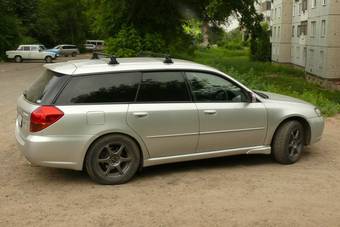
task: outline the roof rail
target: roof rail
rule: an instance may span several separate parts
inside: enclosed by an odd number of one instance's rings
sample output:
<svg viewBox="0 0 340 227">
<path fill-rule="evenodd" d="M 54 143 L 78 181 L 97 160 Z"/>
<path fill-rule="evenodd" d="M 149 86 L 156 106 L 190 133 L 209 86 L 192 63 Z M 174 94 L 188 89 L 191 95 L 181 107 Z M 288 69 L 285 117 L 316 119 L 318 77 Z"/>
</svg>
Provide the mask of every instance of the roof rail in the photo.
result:
<svg viewBox="0 0 340 227">
<path fill-rule="evenodd" d="M 168 64 L 173 64 L 174 63 L 171 57 L 169 56 L 171 55 L 166 55 L 165 57 L 165 61 L 164 59 L 163 63 Z"/>
<path fill-rule="evenodd" d="M 116 58 L 115 56 L 103 53 L 93 52 L 91 59 L 100 59 L 99 55 L 100 56 L 103 56 L 111 58 L 109 59 L 111 60 L 107 63 L 110 65 L 120 64 L 119 63 Z"/>
<path fill-rule="evenodd" d="M 168 54 L 160 53 L 149 51 L 142 51 L 137 55 L 140 57 L 160 57 L 164 58 L 164 59 L 163 63 L 168 64 L 172 64 L 174 63 L 170 55 Z"/>
</svg>

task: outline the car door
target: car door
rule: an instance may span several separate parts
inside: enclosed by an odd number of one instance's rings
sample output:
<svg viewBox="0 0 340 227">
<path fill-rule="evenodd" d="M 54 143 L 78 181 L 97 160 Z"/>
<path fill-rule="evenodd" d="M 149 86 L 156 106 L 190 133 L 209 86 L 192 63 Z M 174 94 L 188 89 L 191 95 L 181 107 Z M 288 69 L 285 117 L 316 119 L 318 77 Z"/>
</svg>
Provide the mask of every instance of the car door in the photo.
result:
<svg viewBox="0 0 340 227">
<path fill-rule="evenodd" d="M 37 46 L 31 46 L 30 49 L 30 54 L 29 58 L 32 59 L 43 59 L 42 55 L 41 57 L 41 52 L 39 52 L 39 47 Z"/>
<path fill-rule="evenodd" d="M 138 133 L 145 143 L 148 149 L 151 158 L 189 154 L 194 153 L 198 142 L 198 113 L 195 105 L 191 100 L 188 88 L 182 72 L 165 71 L 163 72 L 144 72 L 142 76 L 142 80 L 135 103 L 129 105 L 127 120 L 130 127 Z"/>
<path fill-rule="evenodd" d="M 22 50 L 23 49 L 21 52 L 21 55 L 23 59 L 30 59 L 30 46 L 23 46 Z"/>
<path fill-rule="evenodd" d="M 248 94 L 243 88 L 222 76 L 204 72 L 186 72 L 186 76 L 191 88 L 192 94 L 199 113 L 199 119 L 200 125 L 199 134 L 199 142 L 197 152 L 204 152 L 251 147 L 263 145 L 266 133 L 266 112 L 264 106 L 261 102 L 252 103 Z"/>
</svg>

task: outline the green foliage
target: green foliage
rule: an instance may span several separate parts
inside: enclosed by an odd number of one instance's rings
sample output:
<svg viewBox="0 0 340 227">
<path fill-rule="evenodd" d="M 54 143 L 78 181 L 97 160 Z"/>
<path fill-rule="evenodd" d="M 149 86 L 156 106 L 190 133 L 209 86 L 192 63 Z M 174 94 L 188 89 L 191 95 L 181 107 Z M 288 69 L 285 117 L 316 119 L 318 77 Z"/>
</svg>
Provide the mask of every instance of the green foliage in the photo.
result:
<svg viewBox="0 0 340 227">
<path fill-rule="evenodd" d="M 20 44 L 34 44 L 39 43 L 39 41 L 32 37 L 28 36 L 22 36 Z"/>
<path fill-rule="evenodd" d="M 270 36 L 270 32 L 268 28 L 268 24 L 264 23 L 261 28 L 258 32 L 257 36 L 251 39 L 251 55 L 253 60 L 264 61 L 270 61 L 271 59 L 271 49 Z"/>
<path fill-rule="evenodd" d="M 143 42 L 143 51 L 148 51 L 162 53 L 168 52 L 166 50 L 166 45 L 164 40 L 160 34 L 158 33 L 148 33 L 146 34 L 145 34 Z"/>
<path fill-rule="evenodd" d="M 48 46 L 52 46 L 58 44 L 64 43 L 77 44 L 82 44 L 86 38 L 88 28 L 87 27 L 87 19 L 84 12 L 85 8 L 81 1 L 65 0 L 39 0 L 37 10 L 37 16 L 35 24 L 32 29 L 32 33 L 34 37 Z"/>
<path fill-rule="evenodd" d="M 119 31 L 115 37 L 107 39 L 105 42 L 105 52 L 109 54 L 112 54 L 118 57 L 129 57 L 136 56 L 141 52 L 142 48 L 142 38 L 134 28 L 130 26 L 125 26 Z"/>
<path fill-rule="evenodd" d="M 184 33 L 192 37 L 194 41 L 194 42 L 198 43 L 202 42 L 203 39 L 202 34 L 201 28 L 202 26 L 202 22 L 199 21 L 199 20 L 192 18 L 188 20 L 185 20 L 183 24 Z"/>
<path fill-rule="evenodd" d="M 304 77 L 304 71 L 300 69 L 289 66 L 282 65 L 265 62 L 251 61 L 249 57 L 249 52 L 247 49 L 234 51 L 228 50 L 221 48 L 214 48 L 210 49 L 200 49 L 196 51 L 194 55 L 179 54 L 178 56 L 217 68 L 232 76 L 252 89 L 268 91 L 296 97 L 311 103 L 319 107 L 325 116 L 331 116 L 340 112 L 340 91 L 331 91 L 314 84 L 308 82 Z"/>
<path fill-rule="evenodd" d="M 237 29 L 234 30 L 226 33 L 225 32 L 223 39 L 217 44 L 221 47 L 223 47 L 229 50 L 241 50 L 245 48 L 246 46 L 246 45 L 242 38 L 242 33 Z"/>
<path fill-rule="evenodd" d="M 5 51 L 11 49 L 16 48 L 17 44 L 18 45 L 21 34 L 20 24 L 20 20 L 16 17 L 15 12 L 15 5 L 13 1 L 0 0 L 0 59 L 4 58 L 5 56 Z"/>
</svg>

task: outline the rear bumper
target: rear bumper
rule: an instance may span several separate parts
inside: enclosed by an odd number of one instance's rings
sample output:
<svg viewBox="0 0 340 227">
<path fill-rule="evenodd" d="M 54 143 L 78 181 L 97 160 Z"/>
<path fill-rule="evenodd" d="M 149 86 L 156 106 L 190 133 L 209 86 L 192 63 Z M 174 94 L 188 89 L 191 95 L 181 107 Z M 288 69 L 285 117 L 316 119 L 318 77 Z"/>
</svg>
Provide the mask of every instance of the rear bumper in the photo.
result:
<svg viewBox="0 0 340 227">
<path fill-rule="evenodd" d="M 77 170 L 82 170 L 83 166 L 83 162 L 86 151 L 86 143 L 90 140 L 91 136 L 49 136 L 29 135 L 25 137 L 20 131 L 19 127 L 17 122 L 15 132 L 17 144 L 18 147 L 28 161 L 35 165 L 42 166 L 58 168 L 72 169 Z"/>
<path fill-rule="evenodd" d="M 308 144 L 312 144 L 318 142 L 320 139 L 321 141 L 323 131 L 324 129 L 324 118 L 322 117 L 317 117 L 313 118 L 309 118 L 308 121 L 309 124 L 311 129 L 311 134 L 310 143 Z"/>
</svg>

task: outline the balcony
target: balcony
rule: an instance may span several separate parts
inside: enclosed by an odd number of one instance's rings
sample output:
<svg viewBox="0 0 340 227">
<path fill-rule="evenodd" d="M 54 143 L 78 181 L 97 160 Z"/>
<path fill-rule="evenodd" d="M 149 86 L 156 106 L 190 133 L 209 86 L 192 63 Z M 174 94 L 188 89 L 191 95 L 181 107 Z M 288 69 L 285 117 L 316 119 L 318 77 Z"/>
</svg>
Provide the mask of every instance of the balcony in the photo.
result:
<svg viewBox="0 0 340 227">
<path fill-rule="evenodd" d="M 308 19 L 308 11 L 306 10 L 302 12 L 300 16 L 300 21 L 307 21 Z"/>
<path fill-rule="evenodd" d="M 305 35 L 302 33 L 299 38 L 299 44 L 302 45 L 306 45 L 307 39 L 307 35 Z"/>
</svg>

